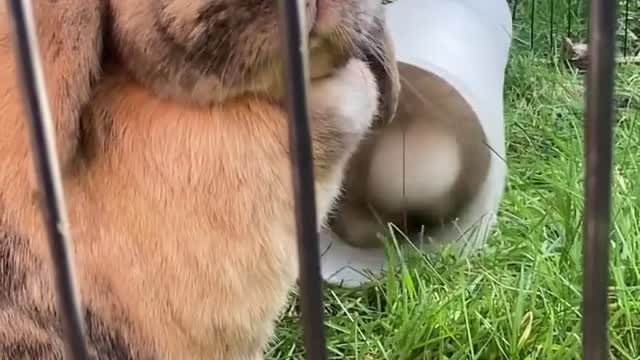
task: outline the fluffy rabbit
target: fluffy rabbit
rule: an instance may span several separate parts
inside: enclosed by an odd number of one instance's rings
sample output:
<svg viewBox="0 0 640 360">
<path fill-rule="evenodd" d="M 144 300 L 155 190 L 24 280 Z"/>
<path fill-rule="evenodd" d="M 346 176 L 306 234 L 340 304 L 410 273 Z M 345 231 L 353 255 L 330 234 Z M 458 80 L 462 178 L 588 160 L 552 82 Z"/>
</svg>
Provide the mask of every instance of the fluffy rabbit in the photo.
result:
<svg viewBox="0 0 640 360">
<path fill-rule="evenodd" d="M 77 274 L 92 356 L 101 359 L 182 359 L 261 360 L 275 322 L 298 275 L 286 112 L 282 104 L 282 71 L 277 2 L 272 0 L 39 0 L 33 1 L 70 221 Z M 307 0 L 312 81 L 309 93 L 318 215 L 322 223 L 338 193 L 346 164 L 378 113 L 393 114 L 398 84 L 388 58 L 381 0 Z M 27 123 L 18 84 L 7 10 L 0 6 L 0 286 L 0 359 L 62 359 L 63 339 L 55 305 L 51 266 L 32 163 Z"/>
</svg>

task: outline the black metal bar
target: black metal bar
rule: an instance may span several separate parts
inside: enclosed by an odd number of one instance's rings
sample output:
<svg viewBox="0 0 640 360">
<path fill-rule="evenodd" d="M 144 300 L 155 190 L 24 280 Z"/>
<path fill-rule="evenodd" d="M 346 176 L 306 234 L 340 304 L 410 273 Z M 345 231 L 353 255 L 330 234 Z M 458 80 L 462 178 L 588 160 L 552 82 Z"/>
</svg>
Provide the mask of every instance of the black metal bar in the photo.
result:
<svg viewBox="0 0 640 360">
<path fill-rule="evenodd" d="M 566 20 L 567 24 L 567 36 L 570 40 L 572 37 L 572 1 L 574 0 L 567 0 L 567 16 Z"/>
<path fill-rule="evenodd" d="M 614 120 L 615 44 L 617 21 L 617 1 L 605 0 L 591 0 L 589 30 L 589 66 L 587 76 L 586 115 L 585 133 L 586 169 L 584 237 L 583 320 L 583 355 L 585 360 L 607 360 L 609 355 L 608 340 L 608 287 L 609 237 L 611 198 L 612 144 Z"/>
<path fill-rule="evenodd" d="M 519 0 L 515 0 L 513 1 L 512 14 L 512 23 L 515 23 L 517 18 L 517 12 L 518 8 Z"/>
<path fill-rule="evenodd" d="M 549 54 L 552 58 L 555 54 L 555 28 L 554 30 L 555 22 L 555 2 L 554 0 L 550 0 L 550 12 L 549 19 L 550 23 L 549 38 Z"/>
<path fill-rule="evenodd" d="M 535 19 L 536 17 L 535 12 L 535 8 L 536 0 L 532 0 L 531 3 L 530 24 L 530 50 L 534 51 L 534 43 L 535 35 L 534 37 L 535 31 Z"/>
<path fill-rule="evenodd" d="M 623 57 L 627 58 L 628 54 L 628 40 L 629 30 L 630 10 L 629 8 L 630 4 L 630 0 L 626 0 L 625 3 L 624 27 L 623 48 Z"/>
<path fill-rule="evenodd" d="M 298 253 L 300 265 L 301 307 L 305 346 L 308 360 L 325 360 L 326 355 L 322 292 L 322 280 L 320 270 L 320 263 L 314 182 L 312 148 L 308 115 L 307 97 L 308 83 L 308 64 L 306 40 L 303 9 L 306 8 L 297 0 L 280 0 L 281 28 L 285 67 L 286 98 L 289 117 L 289 138 L 295 200 L 296 226 L 298 241 Z"/>
<path fill-rule="evenodd" d="M 80 310 L 80 302 L 74 279 L 68 227 L 62 189 L 60 172 L 57 160 L 53 130 L 38 46 L 31 2 L 27 0 L 8 0 L 8 6 L 12 19 L 17 66 L 22 86 L 26 112 L 30 121 L 31 136 L 34 164 L 39 180 L 44 202 L 43 215 L 46 225 L 54 268 L 59 314 L 62 319 L 66 341 L 66 359 L 88 360 L 88 353 L 84 335 L 84 323 Z"/>
</svg>

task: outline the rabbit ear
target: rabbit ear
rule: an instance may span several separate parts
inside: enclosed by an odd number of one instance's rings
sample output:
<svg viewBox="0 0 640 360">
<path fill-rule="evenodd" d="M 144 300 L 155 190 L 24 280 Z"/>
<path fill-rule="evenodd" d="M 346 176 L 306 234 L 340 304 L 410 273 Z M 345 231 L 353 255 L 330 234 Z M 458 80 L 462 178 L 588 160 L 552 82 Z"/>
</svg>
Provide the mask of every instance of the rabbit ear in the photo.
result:
<svg viewBox="0 0 640 360">
<path fill-rule="evenodd" d="M 89 100 L 93 87 L 100 80 L 105 6 L 103 0 L 65 0 L 49 1 L 37 0 L 32 2 L 42 64 L 56 138 L 59 158 L 63 169 L 75 152 L 78 143 L 80 111 Z M 13 38 L 10 15 L 4 5 L 0 5 L 0 79 L 0 93 L 7 94 L 0 102 L 0 126 L 4 129 L 9 129 L 9 136 L 14 131 L 16 136 L 13 140 L 5 139 L 0 142 L 13 150 L 13 154 L 25 153 L 18 148 L 28 146 L 24 134 L 18 134 L 25 131 L 26 122 L 22 96 L 15 62 Z M 1 153 L 2 161 L 8 155 Z M 30 166 L 30 161 L 26 161 L 26 166 Z M 22 159 L 10 159 L 18 161 Z"/>
<path fill-rule="evenodd" d="M 400 79 L 395 52 L 394 45 L 384 19 L 381 19 L 376 32 L 372 36 L 378 43 L 374 44 L 371 48 L 365 50 L 365 56 L 377 80 L 380 93 L 380 99 L 377 117 L 373 126 L 383 126 L 391 122 L 395 115 L 397 108 L 400 89 Z"/>
</svg>

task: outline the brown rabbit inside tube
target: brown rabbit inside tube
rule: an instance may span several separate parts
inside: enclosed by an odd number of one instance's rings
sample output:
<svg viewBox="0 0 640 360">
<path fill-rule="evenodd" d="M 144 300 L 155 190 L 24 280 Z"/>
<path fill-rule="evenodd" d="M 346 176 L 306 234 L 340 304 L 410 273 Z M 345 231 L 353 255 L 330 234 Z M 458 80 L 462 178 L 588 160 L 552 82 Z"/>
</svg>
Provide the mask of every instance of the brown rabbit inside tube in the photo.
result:
<svg viewBox="0 0 640 360">
<path fill-rule="evenodd" d="M 298 275 L 286 111 L 282 104 L 282 64 L 276 0 L 72 0 L 40 1 L 33 4 L 69 214 L 76 269 L 92 357 L 102 359 L 177 359 L 260 360 L 279 313 Z M 33 173 L 27 127 L 16 71 L 9 16 L 3 4 L 0 13 L 0 263 L 0 359 L 62 359 L 63 337 L 55 306 L 51 264 L 40 212 L 39 194 Z M 379 87 L 385 95 L 393 91 L 382 73 L 373 73 L 366 59 L 386 62 L 383 14 L 380 0 L 307 0 L 307 14 L 312 78 L 309 95 L 318 214 L 322 222 L 337 196 L 345 166 L 378 113 Z M 384 111 L 394 111 L 393 100 L 381 102 Z"/>
<path fill-rule="evenodd" d="M 471 228 L 479 217 L 472 205 L 481 192 L 483 183 L 487 181 L 492 151 L 486 143 L 486 137 L 471 108 L 441 79 L 412 65 L 399 62 L 397 70 L 402 81 L 395 117 L 389 125 L 377 129 L 368 136 L 351 159 L 345 179 L 342 197 L 322 235 L 330 239 L 338 239 L 360 249 L 382 248 L 384 243 L 379 235 L 388 235 L 390 222 L 412 241 L 426 248 L 434 248 L 451 242 L 463 255 L 481 247 L 487 233 L 476 234 L 464 231 Z"/>
</svg>

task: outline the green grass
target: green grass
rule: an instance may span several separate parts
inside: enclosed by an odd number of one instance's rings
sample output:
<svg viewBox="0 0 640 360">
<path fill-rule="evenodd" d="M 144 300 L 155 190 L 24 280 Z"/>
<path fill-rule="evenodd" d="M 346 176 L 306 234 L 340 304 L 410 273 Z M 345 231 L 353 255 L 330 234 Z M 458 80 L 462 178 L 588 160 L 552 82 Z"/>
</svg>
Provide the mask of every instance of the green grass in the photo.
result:
<svg viewBox="0 0 640 360">
<path fill-rule="evenodd" d="M 507 0 L 514 14 L 514 47 L 518 49 L 525 49 L 542 57 L 555 56 L 561 52 L 560 48 L 563 37 L 569 37 L 576 42 L 586 41 L 587 37 L 588 9 L 588 0 Z M 617 0 L 619 5 L 618 17 L 617 38 L 620 53 L 629 56 L 640 56 L 640 0 Z"/>
<path fill-rule="evenodd" d="M 383 280 L 364 289 L 352 290 L 325 288 L 325 311 L 328 334 L 328 351 L 330 359 L 581 359 L 582 218 L 583 210 L 583 77 L 562 67 L 537 62 L 527 50 L 515 47 L 508 69 L 505 92 L 505 102 L 509 171 L 508 187 L 502 204 L 497 230 L 481 255 L 466 260 L 446 253 L 408 257 L 392 255 L 392 259 L 402 266 Z M 609 294 L 611 359 L 640 359 L 640 67 L 629 66 L 618 70 L 617 101 L 617 125 L 615 143 L 614 200 Z M 303 359 L 298 310 L 295 301 L 282 317 L 268 359 Z"/>
</svg>

